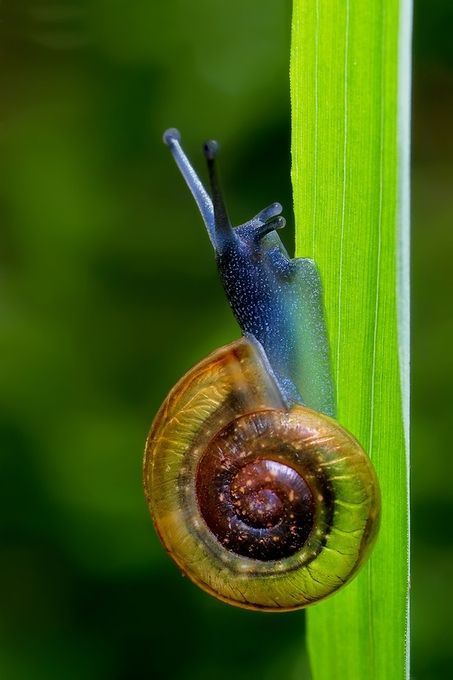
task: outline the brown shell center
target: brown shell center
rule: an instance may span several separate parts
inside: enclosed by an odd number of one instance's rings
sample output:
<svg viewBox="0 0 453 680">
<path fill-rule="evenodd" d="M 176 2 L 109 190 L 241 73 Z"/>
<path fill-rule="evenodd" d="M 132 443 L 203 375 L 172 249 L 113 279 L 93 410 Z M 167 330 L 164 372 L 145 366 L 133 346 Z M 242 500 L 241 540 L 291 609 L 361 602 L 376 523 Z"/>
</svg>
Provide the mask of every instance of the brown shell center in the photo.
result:
<svg viewBox="0 0 453 680">
<path fill-rule="evenodd" d="M 222 545 L 231 552 L 247 557 L 266 561 L 282 559 L 295 553 L 304 545 L 313 528 L 315 513 L 315 506 L 312 491 L 300 471 L 283 459 L 282 443 L 270 433 L 270 437 L 255 437 L 245 427 L 238 438 L 234 423 L 229 425 L 214 438 L 199 463 L 196 484 L 197 498 L 200 511 L 208 527 Z M 288 441 L 283 446 L 288 448 Z"/>
</svg>

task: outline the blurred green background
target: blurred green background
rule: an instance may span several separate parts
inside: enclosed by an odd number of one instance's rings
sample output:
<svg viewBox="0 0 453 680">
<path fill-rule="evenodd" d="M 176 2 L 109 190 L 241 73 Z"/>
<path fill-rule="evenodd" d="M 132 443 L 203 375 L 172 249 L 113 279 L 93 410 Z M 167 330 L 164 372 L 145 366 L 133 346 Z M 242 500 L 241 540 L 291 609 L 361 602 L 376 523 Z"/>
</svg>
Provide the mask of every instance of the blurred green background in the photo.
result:
<svg viewBox="0 0 453 680">
<path fill-rule="evenodd" d="M 196 165 L 203 166 L 199 143 L 212 135 L 222 140 L 222 170 L 234 222 L 241 222 L 275 199 L 282 202 L 291 224 L 289 70 L 290 0 L 162 3 L 142 0 L 5 0 L 0 5 L 1 112 L 0 131 L 0 446 L 1 515 L 0 598 L 0 676 L 7 679 L 252 678 L 308 678 L 302 613 L 274 616 L 234 610 L 212 600 L 181 577 L 160 546 L 152 528 L 141 489 L 142 450 L 149 425 L 166 392 L 186 370 L 209 351 L 238 336 L 218 282 L 211 249 L 196 209 L 160 137 L 166 126 L 179 126 Z M 453 142 L 451 120 L 453 97 L 453 8 L 450 0 L 415 0 L 413 162 L 413 382 L 413 676 L 421 679 L 449 677 L 453 662 L 451 584 L 453 530 L 446 519 L 452 512 L 451 400 L 451 259 L 453 255 Z M 291 245 L 290 227 L 284 236 Z"/>
</svg>

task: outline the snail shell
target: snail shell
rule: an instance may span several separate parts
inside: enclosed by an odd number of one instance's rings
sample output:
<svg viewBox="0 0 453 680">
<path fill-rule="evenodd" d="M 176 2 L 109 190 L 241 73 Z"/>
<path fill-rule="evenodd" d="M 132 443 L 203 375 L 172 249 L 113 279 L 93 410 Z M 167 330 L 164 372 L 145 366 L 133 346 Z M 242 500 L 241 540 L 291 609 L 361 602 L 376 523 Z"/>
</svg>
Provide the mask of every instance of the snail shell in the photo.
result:
<svg viewBox="0 0 453 680">
<path fill-rule="evenodd" d="M 333 419 L 297 404 L 287 409 L 261 346 L 250 338 L 243 338 L 216 351 L 189 371 L 171 391 L 157 415 L 146 443 L 144 466 L 145 492 L 155 525 L 165 548 L 187 576 L 202 588 L 224 601 L 243 608 L 280 611 L 305 607 L 333 593 L 351 578 L 363 562 L 377 533 L 379 514 L 379 491 L 374 471 L 368 458 L 356 440 Z"/>
</svg>

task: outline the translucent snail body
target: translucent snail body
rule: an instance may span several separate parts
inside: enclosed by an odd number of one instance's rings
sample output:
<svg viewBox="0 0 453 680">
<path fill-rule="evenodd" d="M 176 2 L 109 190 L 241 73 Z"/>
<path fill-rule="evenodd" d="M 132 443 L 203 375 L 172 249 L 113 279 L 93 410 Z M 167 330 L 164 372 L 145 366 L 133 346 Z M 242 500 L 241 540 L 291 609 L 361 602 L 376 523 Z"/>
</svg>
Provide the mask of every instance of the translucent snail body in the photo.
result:
<svg viewBox="0 0 453 680">
<path fill-rule="evenodd" d="M 171 129 L 165 137 L 199 205 L 215 249 L 218 267 L 231 305 L 245 336 L 213 353 L 188 372 L 171 391 L 156 417 L 146 444 L 144 467 L 145 493 L 158 534 L 170 555 L 191 580 L 219 599 L 242 608 L 282 611 L 304 607 L 327 597 L 350 580 L 366 558 L 377 531 L 379 516 L 379 488 L 372 465 L 357 441 L 331 417 L 334 405 L 319 277 L 312 260 L 290 260 L 273 229 L 283 226 L 279 205 L 275 203 L 248 223 L 232 229 L 219 192 L 213 163 L 216 147 L 210 142 L 205 149 L 210 169 L 213 204 L 179 146 L 179 135 Z"/>
</svg>

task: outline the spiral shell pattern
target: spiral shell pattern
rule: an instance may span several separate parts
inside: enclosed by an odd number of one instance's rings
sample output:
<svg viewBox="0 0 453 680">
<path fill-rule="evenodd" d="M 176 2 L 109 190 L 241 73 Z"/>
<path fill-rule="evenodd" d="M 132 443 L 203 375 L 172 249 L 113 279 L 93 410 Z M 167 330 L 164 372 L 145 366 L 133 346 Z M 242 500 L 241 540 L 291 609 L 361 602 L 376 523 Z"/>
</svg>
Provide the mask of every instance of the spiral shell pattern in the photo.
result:
<svg viewBox="0 0 453 680">
<path fill-rule="evenodd" d="M 372 465 L 356 440 L 334 420 L 300 405 L 286 409 L 264 357 L 256 346 L 245 338 L 215 352 L 197 365 L 172 390 L 158 413 L 147 441 L 144 465 L 145 491 L 156 528 L 165 547 L 182 570 L 199 586 L 222 600 L 244 608 L 283 611 L 307 606 L 331 594 L 348 581 L 364 561 L 377 531 L 379 516 L 379 490 Z"/>
</svg>

